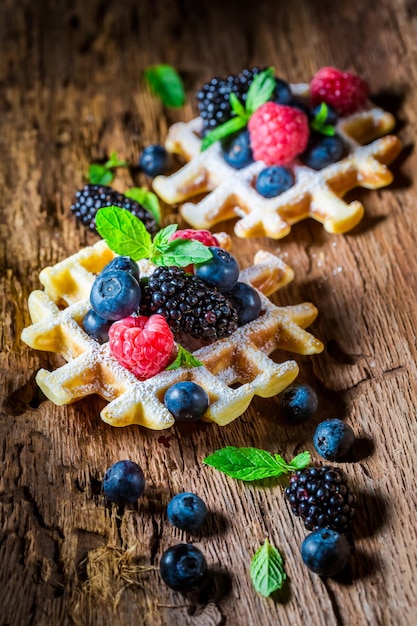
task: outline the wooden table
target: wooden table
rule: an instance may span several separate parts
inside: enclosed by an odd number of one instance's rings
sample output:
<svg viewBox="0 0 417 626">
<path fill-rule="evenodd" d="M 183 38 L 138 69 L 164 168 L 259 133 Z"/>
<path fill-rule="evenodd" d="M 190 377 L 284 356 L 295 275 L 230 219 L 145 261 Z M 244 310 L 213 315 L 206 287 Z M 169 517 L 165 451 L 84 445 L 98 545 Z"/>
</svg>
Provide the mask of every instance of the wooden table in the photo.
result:
<svg viewBox="0 0 417 626">
<path fill-rule="evenodd" d="M 415 253 L 417 236 L 415 177 L 417 162 L 413 149 L 417 104 L 417 7 L 408 0 L 294 2 L 174 2 L 3 0 L 0 10 L 1 230 L 1 320 L 0 621 L 2 626 L 89 624 L 242 626 L 291 625 L 415 625 L 415 578 L 416 550 L 415 443 L 417 330 Z M 223 429 L 205 422 L 152 433 L 135 426 L 117 430 L 99 420 L 102 401 L 94 398 L 58 408 L 39 394 L 34 378 L 38 369 L 56 367 L 56 357 L 29 349 L 20 341 L 21 330 L 30 323 L 26 298 L 39 285 L 38 272 L 97 240 L 76 223 L 69 210 L 74 192 L 82 186 L 89 162 L 105 158 L 113 151 L 134 165 L 145 144 L 163 142 L 170 124 L 196 115 L 195 91 L 205 80 L 256 65 L 274 65 L 277 74 L 293 82 L 308 81 L 317 69 L 328 64 L 357 72 L 368 81 L 377 103 L 396 115 L 403 149 L 393 166 L 395 181 L 387 190 L 350 192 L 367 206 L 363 221 L 349 235 L 331 235 L 311 219 L 298 224 L 285 240 L 234 240 L 234 252 L 245 267 L 260 247 L 279 254 L 295 269 L 296 279 L 274 299 L 283 305 L 312 301 L 321 313 L 311 329 L 327 346 L 322 355 L 298 358 L 301 381 L 308 381 L 319 392 L 319 410 L 312 422 L 291 428 L 280 417 L 278 399 L 255 399 L 244 416 Z M 256 486 L 240 483 L 201 464 L 204 456 L 225 445 L 254 446 L 281 453 L 287 460 L 305 448 L 315 454 L 311 439 L 317 423 L 328 417 L 341 417 L 352 426 L 361 445 L 355 462 L 341 464 L 358 499 L 355 533 L 356 550 L 350 580 L 320 579 L 302 565 L 298 547 L 307 533 L 300 520 L 293 517 L 283 496 L 284 483 Z M 216 581 L 208 597 L 194 601 L 168 589 L 161 581 L 157 566 L 165 548 L 189 540 L 204 552 Z M 146 474 L 147 490 L 139 503 L 120 510 L 105 503 L 99 488 L 106 468 L 123 457 L 138 461 Z M 289 583 L 278 597 L 264 599 L 252 588 L 248 572 L 250 557 L 266 538 L 283 553 Z M 171 63 L 182 74 L 187 90 L 187 104 L 179 110 L 165 109 L 143 84 L 143 70 L 152 63 Z M 165 506 L 173 495 L 185 489 L 202 495 L 211 510 L 208 526 L 193 537 L 169 525 Z M 119 191 L 147 180 L 119 169 L 114 185 Z M 219 226 L 233 234 L 232 223 Z"/>
</svg>

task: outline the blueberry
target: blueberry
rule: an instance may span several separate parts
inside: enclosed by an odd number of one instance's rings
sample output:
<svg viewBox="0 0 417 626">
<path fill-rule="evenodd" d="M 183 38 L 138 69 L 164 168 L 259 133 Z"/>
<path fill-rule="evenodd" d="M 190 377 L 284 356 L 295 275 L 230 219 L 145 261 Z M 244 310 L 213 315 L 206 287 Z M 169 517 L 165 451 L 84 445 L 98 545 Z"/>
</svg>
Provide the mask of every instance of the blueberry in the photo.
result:
<svg viewBox="0 0 417 626">
<path fill-rule="evenodd" d="M 312 140 L 305 151 L 300 157 L 303 163 L 314 170 L 320 170 L 340 160 L 343 156 L 345 152 L 345 147 L 341 138 L 337 135 L 333 136 L 321 136 Z"/>
<path fill-rule="evenodd" d="M 276 86 L 271 99 L 277 103 L 283 105 L 288 105 L 292 102 L 293 96 L 289 84 L 279 78 L 275 78 Z"/>
<path fill-rule="evenodd" d="M 106 471 L 103 482 L 103 494 L 112 502 L 120 504 L 127 503 L 132 503 L 138 500 L 144 491 L 145 485 L 145 479 L 141 468 L 135 462 L 128 460 L 122 460 L 117 462 Z"/>
<path fill-rule="evenodd" d="M 212 256 L 208 261 L 195 265 L 195 274 L 202 279 L 205 283 L 223 293 L 231 290 L 237 282 L 239 274 L 239 266 L 235 258 L 227 251 L 222 248 L 209 246 Z"/>
<path fill-rule="evenodd" d="M 86 333 L 90 336 L 96 340 L 101 344 L 109 341 L 109 337 L 108 333 L 109 329 L 113 322 L 110 320 L 105 319 L 101 317 L 92 309 L 90 309 L 85 316 L 82 322 L 83 327 Z"/>
<path fill-rule="evenodd" d="M 224 294 L 238 312 L 238 324 L 241 326 L 257 318 L 261 311 L 261 299 L 257 291 L 251 286 L 245 283 L 237 282 L 235 286 L 231 290 Z"/>
<path fill-rule="evenodd" d="M 165 583 L 172 589 L 176 591 L 189 591 L 197 589 L 204 583 L 207 575 L 207 563 L 205 558 L 201 551 L 193 545 L 187 544 L 178 544 L 168 549 L 161 557 L 160 566 L 160 574 Z"/>
<path fill-rule="evenodd" d="M 282 166 L 270 166 L 262 170 L 258 175 L 256 180 L 255 187 L 259 194 L 267 198 L 276 197 L 294 185 L 294 176 L 290 169 Z"/>
<path fill-rule="evenodd" d="M 281 413 L 285 419 L 294 424 L 300 423 L 312 417 L 316 412 L 318 405 L 318 400 L 317 395 L 313 388 L 306 384 L 295 384 L 291 385 L 283 391 L 280 397 Z"/>
<path fill-rule="evenodd" d="M 338 115 L 336 109 L 330 105 L 326 104 L 327 109 L 327 113 L 326 117 L 323 121 L 323 124 L 335 126 L 338 120 Z M 312 108 L 310 114 L 310 118 L 315 119 L 321 110 L 322 104 L 319 104 Z"/>
<path fill-rule="evenodd" d="M 251 164 L 254 161 L 250 144 L 249 132 L 246 130 L 231 135 L 221 141 L 223 156 L 226 162 L 232 167 L 236 169 L 241 169 Z"/>
<path fill-rule="evenodd" d="M 164 399 L 164 403 L 166 407 L 172 414 L 177 421 L 195 421 L 203 417 L 209 405 L 209 398 L 207 393 L 202 387 L 191 381 L 181 381 L 169 387 L 165 393 Z"/>
<path fill-rule="evenodd" d="M 350 451 L 355 440 L 355 436 L 351 427 L 338 418 L 326 420 L 317 425 L 313 438 L 314 446 L 318 453 L 327 460 L 335 461 L 345 457 Z"/>
<path fill-rule="evenodd" d="M 192 531 L 200 528 L 205 521 L 208 513 L 205 502 L 198 496 L 190 492 L 184 492 L 173 497 L 169 503 L 167 509 L 167 514 L 169 522 L 173 525 L 183 530 Z"/>
<path fill-rule="evenodd" d="M 296 108 L 300 110 L 308 116 L 309 118 L 311 114 L 311 110 L 308 104 L 305 100 L 295 98 L 289 102 L 288 105 L 289 106 Z"/>
<path fill-rule="evenodd" d="M 306 566 L 315 573 L 324 576 L 333 576 L 342 572 L 346 567 L 350 561 L 351 551 L 349 543 L 345 536 L 331 529 L 319 529 L 314 531 L 305 538 L 301 547 L 301 553 L 302 559 Z"/>
<path fill-rule="evenodd" d="M 127 256 L 118 256 L 111 261 L 103 268 L 102 273 L 114 270 L 120 270 L 128 272 L 133 275 L 135 279 L 139 282 L 140 277 L 138 264 L 131 257 Z"/>
<path fill-rule="evenodd" d="M 96 278 L 91 290 L 90 298 L 91 306 L 98 315 L 106 319 L 114 321 L 127 317 L 137 310 L 141 299 L 141 290 L 138 281 L 128 272 L 120 270 L 113 270 L 99 274 Z"/>
<path fill-rule="evenodd" d="M 171 158 L 168 152 L 162 145 L 154 144 L 145 147 L 139 159 L 139 167 L 145 174 L 151 177 L 154 177 L 158 175 L 167 173 L 171 168 Z"/>
</svg>

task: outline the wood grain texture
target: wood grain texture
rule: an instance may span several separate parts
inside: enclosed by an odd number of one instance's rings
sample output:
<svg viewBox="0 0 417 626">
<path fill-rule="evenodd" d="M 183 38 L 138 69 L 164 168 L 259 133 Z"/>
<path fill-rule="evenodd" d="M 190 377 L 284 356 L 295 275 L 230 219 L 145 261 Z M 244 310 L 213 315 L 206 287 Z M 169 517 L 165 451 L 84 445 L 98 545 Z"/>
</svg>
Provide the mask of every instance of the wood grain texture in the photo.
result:
<svg viewBox="0 0 417 626">
<path fill-rule="evenodd" d="M 417 122 L 417 7 L 412 0 L 245 2 L 117 0 L 3 0 L 0 9 L 0 269 L 1 324 L 0 505 L 0 624 L 4 626 L 55 625 L 238 626 L 365 625 L 410 626 L 415 623 L 416 505 L 415 474 L 417 325 L 415 251 L 417 236 L 414 139 Z M 38 285 L 39 271 L 96 240 L 76 224 L 68 208 L 90 162 L 115 152 L 134 164 L 145 144 L 163 141 L 170 124 L 196 115 L 193 93 L 207 79 L 257 64 L 275 66 L 277 74 L 292 82 L 307 81 L 318 68 L 327 64 L 356 71 L 368 81 L 377 102 L 396 115 L 404 151 L 393 165 L 395 184 L 378 192 L 354 191 L 351 195 L 365 203 L 366 217 L 354 231 L 344 236 L 331 235 L 310 220 L 296 225 L 284 241 L 233 241 L 241 265 L 248 265 L 259 246 L 281 254 L 297 273 L 294 281 L 275 300 L 287 305 L 311 300 L 321 311 L 312 331 L 327 345 L 323 355 L 299 358 L 300 380 L 310 382 L 319 392 L 320 408 L 312 423 L 291 428 L 280 419 L 277 399 L 256 399 L 243 417 L 223 429 L 207 423 L 176 427 L 162 434 L 133 427 L 113 429 L 98 418 L 102 400 L 92 398 L 67 407 L 55 407 L 38 393 L 33 377 L 40 367 L 53 368 L 58 359 L 23 346 L 19 335 L 28 322 L 27 297 Z M 256 446 L 291 457 L 303 448 L 313 452 L 312 436 L 316 423 L 329 416 L 345 417 L 360 441 L 356 462 L 342 464 L 358 499 L 353 568 L 349 581 L 324 580 L 310 573 L 301 562 L 299 547 L 306 533 L 300 521 L 293 518 L 283 497 L 283 483 L 257 486 L 238 483 L 201 464 L 202 458 L 223 445 Z M 187 539 L 203 550 L 215 575 L 212 589 L 206 598 L 185 598 L 162 585 L 156 567 L 165 548 Z M 105 468 L 123 457 L 139 461 L 148 480 L 145 498 L 123 511 L 105 504 L 99 490 Z M 282 552 L 289 580 L 284 593 L 268 600 L 258 596 L 251 586 L 248 572 L 250 557 L 266 537 Z M 183 75 L 189 97 L 181 110 L 165 110 L 143 85 L 142 72 L 150 63 L 171 62 Z M 193 490 L 205 499 L 211 511 L 208 527 L 192 537 L 168 524 L 164 508 L 173 494 Z M 130 172 L 119 170 L 114 186 L 122 191 L 133 183 Z M 134 173 L 135 183 L 147 183 Z"/>
</svg>

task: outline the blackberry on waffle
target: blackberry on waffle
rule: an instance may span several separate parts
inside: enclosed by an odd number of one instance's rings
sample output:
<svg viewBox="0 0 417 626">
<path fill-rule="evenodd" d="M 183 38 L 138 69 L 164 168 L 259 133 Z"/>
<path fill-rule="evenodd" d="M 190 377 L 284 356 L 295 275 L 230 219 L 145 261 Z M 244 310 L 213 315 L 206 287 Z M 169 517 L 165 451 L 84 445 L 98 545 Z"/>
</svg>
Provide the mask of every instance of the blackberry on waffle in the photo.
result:
<svg viewBox="0 0 417 626">
<path fill-rule="evenodd" d="M 76 192 L 74 202 L 71 206 L 71 210 L 77 219 L 92 231 L 96 231 L 96 225 L 95 220 L 98 209 L 110 206 L 115 206 L 126 209 L 141 220 L 144 224 L 149 233 L 154 234 L 158 231 L 158 226 L 155 219 L 148 210 L 139 203 L 131 199 L 108 186 L 100 185 L 87 184 L 80 190 Z"/>
</svg>

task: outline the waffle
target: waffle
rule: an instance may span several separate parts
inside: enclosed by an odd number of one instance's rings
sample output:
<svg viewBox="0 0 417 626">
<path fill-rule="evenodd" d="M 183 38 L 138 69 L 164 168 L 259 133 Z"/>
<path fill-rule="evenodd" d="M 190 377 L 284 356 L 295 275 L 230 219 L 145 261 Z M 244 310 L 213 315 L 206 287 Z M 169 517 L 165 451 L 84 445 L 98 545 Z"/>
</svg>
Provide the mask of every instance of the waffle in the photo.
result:
<svg viewBox="0 0 417 626">
<path fill-rule="evenodd" d="M 292 167 L 295 185 L 277 197 L 267 199 L 261 196 L 254 187 L 255 178 L 265 166 L 263 162 L 257 161 L 240 170 L 233 169 L 223 159 L 219 141 L 202 153 L 200 134 L 202 127 L 201 117 L 186 123 L 177 123 L 170 128 L 166 142 L 167 150 L 181 155 L 188 163 L 172 175 L 155 177 L 153 184 L 154 191 L 168 204 L 184 203 L 180 210 L 183 217 L 192 227 L 208 229 L 218 222 L 238 217 L 235 227 L 235 235 L 244 238 L 263 236 L 280 239 L 289 233 L 293 224 L 309 216 L 322 223 L 327 232 L 344 233 L 353 228 L 363 217 L 365 207 L 358 201 L 347 203 L 342 199 L 348 191 L 356 187 L 377 189 L 392 183 L 392 174 L 386 167 L 399 153 L 400 143 L 397 137 L 387 134 L 394 128 L 395 120 L 391 114 L 375 107 L 369 102 L 366 110 L 340 119 L 335 128 L 347 145 L 347 157 L 319 171 L 314 170 L 295 162 Z M 309 97 L 308 84 L 290 85 L 294 95 L 300 97 Z M 206 195 L 194 203 L 184 201 L 201 194 Z"/>
<path fill-rule="evenodd" d="M 39 276 L 45 290 L 34 290 L 29 297 L 29 311 L 33 324 L 23 330 L 22 338 L 31 348 L 48 351 L 60 355 L 68 362 L 51 372 L 41 369 L 36 376 L 37 383 L 48 398 L 58 405 L 68 404 L 92 394 L 98 394 L 109 402 L 101 412 L 102 419 L 113 426 L 136 424 L 155 430 L 165 429 L 173 425 L 174 419 L 163 403 L 164 392 L 177 381 L 191 380 L 202 386 L 209 395 L 210 405 L 204 419 L 225 425 L 238 417 L 246 410 L 254 395 L 270 397 L 279 393 L 293 381 L 299 372 L 297 364 L 293 359 L 277 364 L 268 355 L 278 348 L 301 354 L 314 354 L 322 351 L 323 344 L 304 329 L 316 318 L 317 310 L 310 302 L 281 308 L 275 305 L 266 297 L 293 279 L 293 272 L 281 259 L 265 251 L 257 251 L 253 265 L 240 273 L 239 280 L 249 283 L 258 290 L 262 303 L 262 312 L 259 318 L 237 329 L 233 335 L 192 352 L 204 366 L 162 372 L 145 381 L 141 381 L 120 365 L 110 353 L 108 343 L 101 345 L 84 332 L 81 323 L 90 306 L 89 295 L 95 276 L 115 255 L 110 251 L 105 242 L 100 240 L 95 245 L 85 248 L 54 266 L 44 269 Z M 152 272 L 153 266 L 145 261 L 140 264 L 141 276 Z"/>
</svg>

